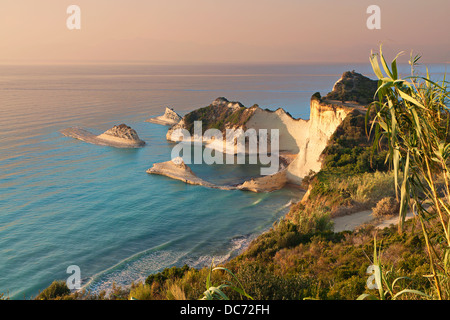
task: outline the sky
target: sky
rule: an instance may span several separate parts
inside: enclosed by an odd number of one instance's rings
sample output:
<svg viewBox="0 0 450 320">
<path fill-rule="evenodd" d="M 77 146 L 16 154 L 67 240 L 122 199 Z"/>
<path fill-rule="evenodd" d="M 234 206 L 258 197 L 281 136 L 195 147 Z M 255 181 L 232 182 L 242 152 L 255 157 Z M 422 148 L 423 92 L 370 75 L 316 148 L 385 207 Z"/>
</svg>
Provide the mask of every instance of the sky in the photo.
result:
<svg viewBox="0 0 450 320">
<path fill-rule="evenodd" d="M 394 55 L 400 51 L 405 51 L 408 58 L 411 50 L 423 56 L 422 61 L 429 63 L 441 63 L 450 62 L 450 43 L 448 17 L 450 10 L 449 0 L 225 0 L 11 0 L 0 0 L 0 64 L 57 63 L 149 63 L 164 64 L 199 63 L 366 63 L 372 50 L 377 50 L 382 43 L 387 55 Z M 70 15 L 66 12 L 68 5 L 79 5 L 81 12 L 81 30 L 68 30 L 66 22 Z M 369 30 L 365 24 L 370 15 L 366 11 L 370 5 L 378 5 L 381 10 L 381 30 Z"/>
</svg>

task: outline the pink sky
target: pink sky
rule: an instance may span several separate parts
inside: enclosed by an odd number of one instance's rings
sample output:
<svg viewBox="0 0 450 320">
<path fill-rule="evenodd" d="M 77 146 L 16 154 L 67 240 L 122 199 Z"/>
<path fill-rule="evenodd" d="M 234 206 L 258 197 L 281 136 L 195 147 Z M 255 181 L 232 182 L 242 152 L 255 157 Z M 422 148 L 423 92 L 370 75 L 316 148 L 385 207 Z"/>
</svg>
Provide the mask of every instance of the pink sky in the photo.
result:
<svg viewBox="0 0 450 320">
<path fill-rule="evenodd" d="M 423 62 L 450 62 L 450 31 L 448 16 L 450 12 L 450 0 L 380 0 L 376 1 L 354 0 L 155 0 L 0 0 L 0 63 L 46 63 L 101 62 L 196 63 L 235 62 L 256 63 L 367 62 L 371 49 L 377 50 L 379 44 L 383 43 L 390 56 L 399 51 L 414 51 L 423 55 Z M 81 30 L 68 30 L 66 26 L 67 8 L 71 3 L 81 7 Z M 375 4 L 381 7 L 381 30 L 367 30 L 367 6 Z"/>
</svg>

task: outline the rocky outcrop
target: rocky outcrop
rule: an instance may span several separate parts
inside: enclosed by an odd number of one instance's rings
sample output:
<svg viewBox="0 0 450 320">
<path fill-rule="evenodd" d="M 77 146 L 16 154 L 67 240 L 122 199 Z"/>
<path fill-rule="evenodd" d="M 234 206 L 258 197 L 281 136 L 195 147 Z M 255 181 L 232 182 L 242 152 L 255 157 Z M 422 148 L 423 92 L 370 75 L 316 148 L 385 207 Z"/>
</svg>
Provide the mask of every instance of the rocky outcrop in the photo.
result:
<svg viewBox="0 0 450 320">
<path fill-rule="evenodd" d="M 353 108 L 340 105 L 335 105 L 324 102 L 315 96 L 312 96 L 310 103 L 310 118 L 304 128 L 305 134 L 296 137 L 299 148 L 298 154 L 294 161 L 288 166 L 287 171 L 288 181 L 295 184 L 300 184 L 303 177 L 305 177 L 311 170 L 315 172 L 320 171 L 322 165 L 320 157 L 323 151 L 327 145 L 330 138 L 348 114 L 352 112 Z"/>
<path fill-rule="evenodd" d="M 279 143 L 280 153 L 295 154 L 295 158 L 288 166 L 286 172 L 286 178 L 289 183 L 300 184 L 303 177 L 307 175 L 311 170 L 318 172 L 321 167 L 320 155 L 327 145 L 329 139 L 339 125 L 353 109 L 345 106 L 329 104 L 321 100 L 317 95 L 313 95 L 310 104 L 310 120 L 295 119 L 288 114 L 281 108 L 273 112 L 261 109 L 257 109 L 254 114 L 247 123 L 247 128 L 262 129 L 278 129 L 280 134 Z"/>
<path fill-rule="evenodd" d="M 182 158 L 178 157 L 167 162 L 157 163 L 153 164 L 152 168 L 148 169 L 146 173 L 153 174 L 162 175 L 178 180 L 182 181 L 188 184 L 197 185 L 201 185 L 209 187 L 213 187 L 214 185 L 210 183 L 203 180 L 193 173 L 191 169 L 185 164 Z"/>
<path fill-rule="evenodd" d="M 284 169 L 272 175 L 255 178 L 251 179 L 240 184 L 232 185 L 215 185 L 200 178 L 192 171 L 190 167 L 186 165 L 181 157 L 176 158 L 166 162 L 156 163 L 149 169 L 146 172 L 150 174 L 154 174 L 166 176 L 173 179 L 182 181 L 187 184 L 197 185 L 224 190 L 240 190 L 256 192 L 269 192 L 278 190 L 284 187 L 287 181 L 286 178 L 286 170 Z"/>
<path fill-rule="evenodd" d="M 143 144 L 146 143 L 142 141 L 135 130 L 125 124 L 119 124 L 121 125 L 117 125 L 110 129 L 104 132 L 103 135 L 107 135 L 118 138 L 135 142 L 139 144 Z"/>
<path fill-rule="evenodd" d="M 146 143 L 140 139 L 136 131 L 130 127 L 125 124 L 121 124 L 117 125 L 98 136 L 99 139 L 102 139 L 116 143 L 121 144 L 137 146 L 142 146 Z"/>
<path fill-rule="evenodd" d="M 283 188 L 286 184 L 288 182 L 286 172 L 288 172 L 284 169 L 274 174 L 260 177 L 248 180 L 238 186 L 237 189 L 255 192 L 271 192 Z"/>
<path fill-rule="evenodd" d="M 353 71 L 344 73 L 340 80 L 336 82 L 332 91 L 323 99 L 318 92 L 312 96 L 310 102 L 310 120 L 296 119 L 279 107 L 277 111 L 264 110 L 255 105 L 249 109 L 237 102 L 231 102 L 222 97 L 218 98 L 207 107 L 195 110 L 187 114 L 176 125 L 169 129 L 167 136 L 167 140 L 178 141 L 182 139 L 173 134 L 176 129 L 183 129 L 191 133 L 191 141 L 202 141 L 207 147 L 216 149 L 224 153 L 228 152 L 237 153 L 243 151 L 232 147 L 237 142 L 227 140 L 225 135 L 226 129 L 241 129 L 245 131 L 249 129 L 265 130 L 279 129 L 279 153 L 291 159 L 287 167 L 273 175 L 251 180 L 244 183 L 238 188 L 248 190 L 259 189 L 264 185 L 271 191 L 274 185 L 278 188 L 286 183 L 301 184 L 302 178 L 309 174 L 311 170 L 317 172 L 321 169 L 321 154 L 326 147 L 331 136 L 346 117 L 355 109 L 365 112 L 365 104 L 372 101 L 378 83 Z M 204 140 L 202 136 L 205 131 L 212 128 L 219 129 L 226 141 Z M 202 129 L 198 132 L 194 127 L 194 121 L 202 121 Z"/>
<path fill-rule="evenodd" d="M 179 115 L 171 108 L 166 107 L 164 115 L 152 118 L 147 119 L 146 122 L 149 122 L 164 125 L 172 126 L 177 124 L 182 119 L 180 115 Z"/>
<path fill-rule="evenodd" d="M 110 146 L 120 148 L 134 148 L 141 147 L 145 145 L 145 141 L 141 140 L 138 135 L 136 131 L 130 127 L 124 124 L 120 124 L 106 131 L 102 134 L 97 136 L 86 130 L 81 128 L 75 127 L 66 129 L 61 131 L 62 134 L 66 136 L 81 140 L 82 141 L 94 144 Z"/>
</svg>

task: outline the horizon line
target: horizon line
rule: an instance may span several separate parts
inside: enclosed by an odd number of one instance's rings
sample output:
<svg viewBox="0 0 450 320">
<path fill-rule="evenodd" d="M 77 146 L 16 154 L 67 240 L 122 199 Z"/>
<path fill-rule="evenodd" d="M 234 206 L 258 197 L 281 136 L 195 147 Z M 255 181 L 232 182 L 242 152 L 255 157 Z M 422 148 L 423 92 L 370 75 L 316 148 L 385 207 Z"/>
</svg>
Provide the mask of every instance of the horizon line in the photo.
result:
<svg viewBox="0 0 450 320">
<path fill-rule="evenodd" d="M 212 65 L 280 65 L 278 66 L 287 65 L 339 65 L 354 64 L 361 65 L 366 64 L 370 65 L 369 57 L 367 62 L 357 61 L 341 61 L 337 62 L 317 61 L 204 61 L 206 62 L 198 61 L 161 61 L 139 60 L 113 60 L 109 61 L 97 60 L 74 60 L 52 61 L 10 61 L 0 60 L 0 66 L 34 66 L 63 65 L 67 66 L 72 65 L 144 65 L 163 66 Z M 444 61 L 434 62 L 436 61 L 426 62 L 422 61 L 421 64 L 422 65 L 450 64 L 450 61 Z M 399 62 L 399 64 L 407 65 L 407 62 Z"/>
</svg>

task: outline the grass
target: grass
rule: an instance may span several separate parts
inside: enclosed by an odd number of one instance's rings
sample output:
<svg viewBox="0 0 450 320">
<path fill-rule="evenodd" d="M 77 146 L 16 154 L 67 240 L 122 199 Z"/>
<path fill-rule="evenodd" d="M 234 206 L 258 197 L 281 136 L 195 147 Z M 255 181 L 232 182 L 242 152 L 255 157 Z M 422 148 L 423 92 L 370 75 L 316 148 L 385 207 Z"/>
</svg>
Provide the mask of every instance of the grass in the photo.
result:
<svg viewBox="0 0 450 320">
<path fill-rule="evenodd" d="M 335 217 L 349 213 L 369 209 L 376 205 L 378 201 L 385 197 L 394 196 L 395 192 L 392 173 L 388 172 L 381 172 L 365 173 L 354 175 L 333 174 L 325 171 L 321 171 L 310 181 L 310 191 L 309 198 L 304 205 L 308 211 L 315 210 L 315 208 L 321 208 L 329 211 L 331 217 Z"/>
</svg>

